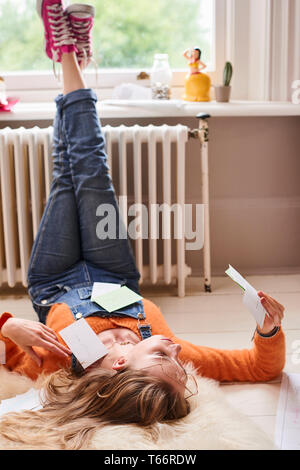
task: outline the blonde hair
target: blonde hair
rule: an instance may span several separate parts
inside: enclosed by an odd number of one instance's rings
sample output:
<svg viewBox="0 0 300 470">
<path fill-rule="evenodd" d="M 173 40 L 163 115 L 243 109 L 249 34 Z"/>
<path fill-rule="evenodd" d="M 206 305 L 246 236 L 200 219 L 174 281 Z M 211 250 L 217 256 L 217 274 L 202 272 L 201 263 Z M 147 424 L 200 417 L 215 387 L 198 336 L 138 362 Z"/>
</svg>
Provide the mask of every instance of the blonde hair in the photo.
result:
<svg viewBox="0 0 300 470">
<path fill-rule="evenodd" d="M 103 369 L 93 369 L 78 377 L 68 370 L 60 370 L 47 378 L 43 388 L 44 398 L 44 408 L 38 411 L 25 411 L 21 413 L 9 413 L 0 420 L 0 435 L 8 440 L 26 447 L 30 448 L 30 444 L 36 447 L 55 449 L 77 449 L 88 448 L 88 443 L 99 426 L 110 424 L 125 424 L 134 423 L 140 426 L 149 426 L 155 423 L 181 418 L 187 415 L 190 411 L 189 404 L 181 394 L 175 392 L 168 383 L 155 376 L 145 375 L 145 371 L 133 370 L 126 370 L 118 373 Z"/>
</svg>

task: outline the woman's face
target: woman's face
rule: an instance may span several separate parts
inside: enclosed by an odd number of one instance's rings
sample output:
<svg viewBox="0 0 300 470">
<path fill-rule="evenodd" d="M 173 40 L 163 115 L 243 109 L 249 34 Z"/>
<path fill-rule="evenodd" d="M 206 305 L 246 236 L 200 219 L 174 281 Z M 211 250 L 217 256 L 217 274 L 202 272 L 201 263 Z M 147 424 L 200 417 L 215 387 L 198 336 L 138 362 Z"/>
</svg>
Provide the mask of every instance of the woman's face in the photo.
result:
<svg viewBox="0 0 300 470">
<path fill-rule="evenodd" d="M 197 50 L 192 50 L 192 56 L 193 60 L 198 60 L 199 58 L 199 51 Z"/>
<path fill-rule="evenodd" d="M 162 335 L 154 335 L 147 339 L 134 344 L 130 344 L 122 345 L 118 343 L 114 343 L 110 349 L 108 354 L 101 360 L 101 367 L 107 369 L 120 371 L 126 368 L 141 370 L 145 370 L 145 372 L 163 379 L 169 383 L 177 391 L 184 393 L 187 378 L 184 370 L 178 358 L 181 346 L 172 342 L 170 339 Z"/>
</svg>

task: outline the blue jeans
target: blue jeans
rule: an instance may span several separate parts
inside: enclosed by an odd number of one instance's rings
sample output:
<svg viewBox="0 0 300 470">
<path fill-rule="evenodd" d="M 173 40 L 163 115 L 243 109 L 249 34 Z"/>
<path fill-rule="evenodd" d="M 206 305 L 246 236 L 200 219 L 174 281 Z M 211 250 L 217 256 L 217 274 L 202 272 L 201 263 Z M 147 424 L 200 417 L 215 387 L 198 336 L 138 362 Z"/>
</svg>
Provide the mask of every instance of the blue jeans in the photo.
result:
<svg viewBox="0 0 300 470">
<path fill-rule="evenodd" d="M 120 217 L 119 210 L 109 172 L 105 150 L 105 143 L 96 109 L 97 96 L 91 89 L 80 89 L 65 95 L 60 95 L 56 98 L 57 112 L 54 122 L 53 151 L 54 166 L 51 190 L 33 247 L 28 270 L 28 291 L 40 321 L 45 322 L 48 311 L 53 304 L 59 302 L 68 303 L 75 317 L 79 312 L 83 316 L 94 314 L 106 316 L 106 312 L 90 300 L 93 282 L 113 282 L 125 285 L 139 293 L 138 281 L 140 277 L 128 239 L 118 237 L 119 230 L 124 233 L 124 225 Z M 96 227 L 101 219 L 96 214 L 99 204 L 110 204 L 115 208 L 116 217 L 117 237 L 113 239 L 96 236 Z M 121 312 L 115 312 L 137 317 L 139 313 L 143 313 L 142 303 L 139 302 Z"/>
</svg>

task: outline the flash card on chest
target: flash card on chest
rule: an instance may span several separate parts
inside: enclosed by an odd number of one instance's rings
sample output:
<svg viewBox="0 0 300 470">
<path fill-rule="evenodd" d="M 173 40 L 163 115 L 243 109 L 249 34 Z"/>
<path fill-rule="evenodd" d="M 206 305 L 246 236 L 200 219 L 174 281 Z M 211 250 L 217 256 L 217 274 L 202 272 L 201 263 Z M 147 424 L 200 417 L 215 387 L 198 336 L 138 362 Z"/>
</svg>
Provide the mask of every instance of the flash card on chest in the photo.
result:
<svg viewBox="0 0 300 470">
<path fill-rule="evenodd" d="M 59 333 L 77 359 L 83 368 L 85 369 L 98 360 L 108 354 L 108 350 L 107 349 L 99 338 L 83 317 L 81 319 L 73 323 L 59 332 Z"/>
</svg>

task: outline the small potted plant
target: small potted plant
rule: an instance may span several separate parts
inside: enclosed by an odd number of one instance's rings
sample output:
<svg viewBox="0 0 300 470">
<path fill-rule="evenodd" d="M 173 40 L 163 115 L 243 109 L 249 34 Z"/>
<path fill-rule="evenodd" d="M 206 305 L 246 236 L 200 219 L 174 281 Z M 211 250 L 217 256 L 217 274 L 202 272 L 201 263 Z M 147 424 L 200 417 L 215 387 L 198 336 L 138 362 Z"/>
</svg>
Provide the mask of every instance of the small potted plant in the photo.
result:
<svg viewBox="0 0 300 470">
<path fill-rule="evenodd" d="M 232 64 L 230 62 L 226 62 L 224 69 L 223 76 L 223 85 L 219 86 L 215 86 L 215 90 L 216 100 L 218 102 L 229 102 L 230 97 L 231 89 L 230 83 L 232 78 L 233 70 Z"/>
</svg>

